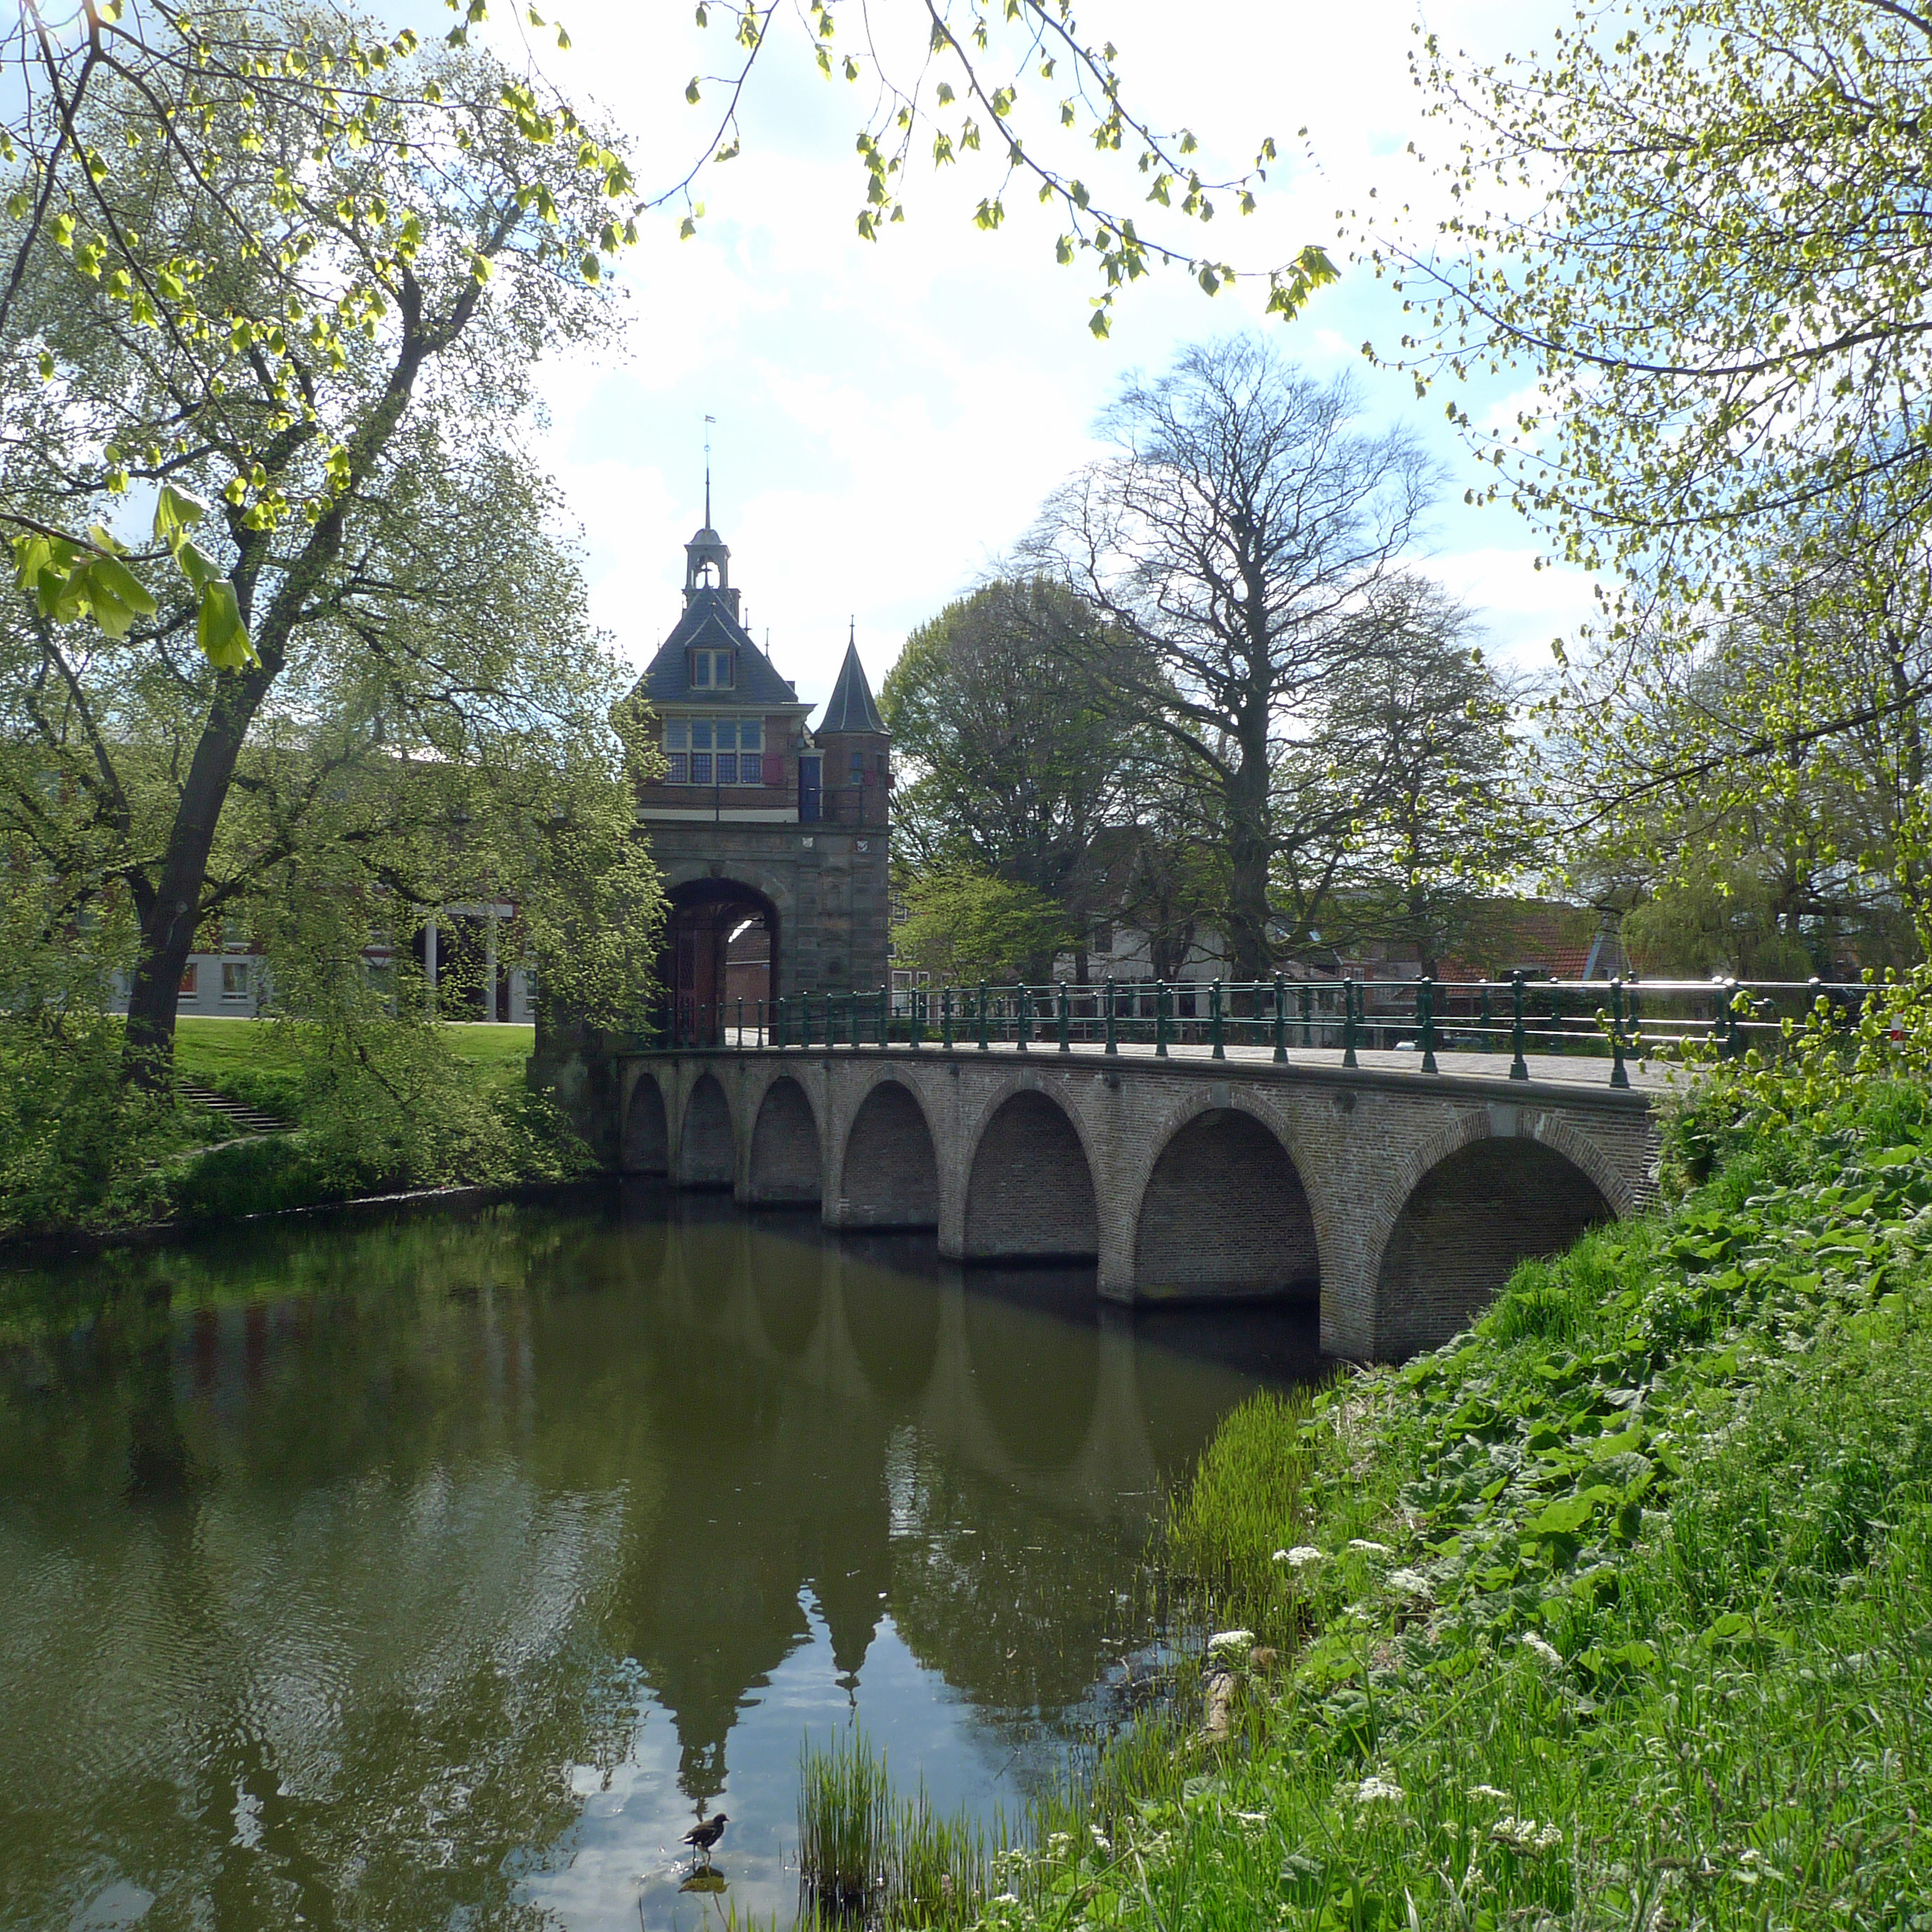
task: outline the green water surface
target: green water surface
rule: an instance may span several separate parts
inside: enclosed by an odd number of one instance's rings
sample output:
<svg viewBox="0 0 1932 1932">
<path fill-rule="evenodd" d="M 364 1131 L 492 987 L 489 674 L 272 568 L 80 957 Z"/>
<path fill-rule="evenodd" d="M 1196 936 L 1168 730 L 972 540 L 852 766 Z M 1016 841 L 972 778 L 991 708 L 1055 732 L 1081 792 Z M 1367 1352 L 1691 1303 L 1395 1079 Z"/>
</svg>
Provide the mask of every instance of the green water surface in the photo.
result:
<svg viewBox="0 0 1932 1932">
<path fill-rule="evenodd" d="M 1012 1810 L 1122 1704 L 1154 1638 L 1145 1565 L 1162 1485 L 1190 1463 L 1221 1414 L 1258 1384 L 1312 1370 L 1315 1318 L 1307 1309 L 1130 1316 L 1096 1304 L 1090 1271 L 964 1272 L 937 1263 L 930 1238 L 832 1239 L 808 1215 L 756 1216 L 641 1189 L 542 1208 L 496 1208 L 469 1218 L 306 1224 L 0 1276 L 0 1926 L 30 1928 L 698 1928 L 730 1909 L 788 1922 L 796 1905 L 794 1811 L 800 1743 L 862 1724 L 902 1779 L 921 1774 L 941 1805 Z M 730 1820 L 713 1861 L 724 1894 L 690 1893 L 684 1832 L 722 1810 Z"/>
</svg>

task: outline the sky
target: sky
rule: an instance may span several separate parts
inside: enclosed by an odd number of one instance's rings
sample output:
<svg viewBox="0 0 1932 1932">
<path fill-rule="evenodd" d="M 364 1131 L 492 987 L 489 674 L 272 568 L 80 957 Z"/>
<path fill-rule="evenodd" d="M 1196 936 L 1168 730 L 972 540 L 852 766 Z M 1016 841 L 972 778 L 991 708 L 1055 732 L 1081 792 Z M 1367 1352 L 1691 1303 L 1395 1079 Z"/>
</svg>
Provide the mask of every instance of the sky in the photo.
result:
<svg viewBox="0 0 1932 1932">
<path fill-rule="evenodd" d="M 1588 608 L 1590 583 L 1575 571 L 1535 568 L 1537 533 L 1508 508 L 1466 508 L 1462 494 L 1484 471 L 1444 421 L 1445 392 L 1418 400 L 1411 379 L 1364 361 L 1363 341 L 1391 344 L 1402 328 L 1397 298 L 1364 267 L 1351 266 L 1293 322 L 1263 318 L 1265 284 L 1208 297 L 1178 274 L 1144 279 L 1122 296 L 1106 341 L 1089 332 L 1093 272 L 1055 266 L 1053 244 L 1064 220 L 1019 190 L 1000 230 L 982 233 L 969 217 L 1000 172 L 986 154 L 944 172 L 916 161 L 904 186 L 908 218 L 870 244 L 854 228 L 865 184 L 854 148 L 870 92 L 820 76 L 802 28 L 782 9 L 741 109 L 742 154 L 706 170 L 694 190 L 706 208 L 694 239 L 679 241 L 675 212 L 650 220 L 621 275 L 628 327 L 621 352 L 554 364 L 541 372 L 548 415 L 538 450 L 580 526 L 593 616 L 640 668 L 677 618 L 686 543 L 702 520 L 705 417 L 710 415 L 714 521 L 728 542 L 749 628 L 808 700 L 830 692 L 850 626 L 875 688 L 912 629 L 996 566 L 1056 483 L 1097 453 L 1094 420 L 1129 370 L 1160 371 L 1190 341 L 1256 329 L 1312 374 L 1350 371 L 1360 386 L 1365 428 L 1402 422 L 1421 436 L 1446 470 L 1442 502 L 1418 562 L 1477 611 L 1494 656 L 1536 669 Z M 1280 148 L 1256 215 L 1243 220 L 1227 200 L 1204 240 L 1237 266 L 1267 266 L 1312 241 L 1337 250 L 1338 210 L 1430 207 L 1440 194 L 1424 158 L 1448 146 L 1406 64 L 1420 15 L 1410 0 L 1313 7 L 1288 0 L 1085 0 L 1078 14 L 1085 35 L 1115 43 L 1127 98 L 1155 124 L 1196 131 L 1206 173 L 1239 169 L 1269 134 Z M 721 90 L 688 106 L 686 82 L 726 68 L 727 33 L 697 29 L 688 0 L 561 0 L 572 50 L 543 53 L 544 70 L 579 104 L 593 103 L 626 132 L 646 190 L 672 184 L 707 147 Z M 1426 24 L 1453 44 L 1492 56 L 1532 46 L 1549 8 L 1459 3 L 1431 8 Z M 1125 163 L 1068 147 L 1059 154 L 1135 210 L 1145 186 Z M 912 22 L 914 0 L 869 0 L 868 22 L 885 47 Z M 1024 85 L 1020 111 L 1046 140 L 1058 86 Z M 1508 379 L 1460 400 L 1480 418 L 1507 406 Z M 860 36 L 859 0 L 842 0 L 840 35 Z M 499 51 L 524 57 L 498 8 Z"/>
</svg>

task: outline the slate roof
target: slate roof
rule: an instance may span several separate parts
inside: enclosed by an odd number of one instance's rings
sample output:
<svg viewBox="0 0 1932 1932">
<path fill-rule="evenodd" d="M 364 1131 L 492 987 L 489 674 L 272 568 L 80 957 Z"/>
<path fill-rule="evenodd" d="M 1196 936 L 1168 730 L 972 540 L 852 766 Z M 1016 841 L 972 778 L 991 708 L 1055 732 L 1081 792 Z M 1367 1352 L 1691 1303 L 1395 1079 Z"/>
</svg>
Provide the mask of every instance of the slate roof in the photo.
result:
<svg viewBox="0 0 1932 1932">
<path fill-rule="evenodd" d="M 694 590 L 680 619 L 646 670 L 640 684 L 644 694 L 652 704 L 700 703 L 708 706 L 780 707 L 798 706 L 796 692 L 778 673 L 736 620 L 728 600 L 731 594 L 706 586 Z M 736 650 L 736 683 L 729 688 L 693 688 L 689 683 L 688 649 L 694 646 Z"/>
<path fill-rule="evenodd" d="M 842 668 L 824 713 L 814 730 L 818 734 L 864 732 L 885 736 L 885 729 L 877 709 L 854 644 L 850 642 Z"/>
</svg>

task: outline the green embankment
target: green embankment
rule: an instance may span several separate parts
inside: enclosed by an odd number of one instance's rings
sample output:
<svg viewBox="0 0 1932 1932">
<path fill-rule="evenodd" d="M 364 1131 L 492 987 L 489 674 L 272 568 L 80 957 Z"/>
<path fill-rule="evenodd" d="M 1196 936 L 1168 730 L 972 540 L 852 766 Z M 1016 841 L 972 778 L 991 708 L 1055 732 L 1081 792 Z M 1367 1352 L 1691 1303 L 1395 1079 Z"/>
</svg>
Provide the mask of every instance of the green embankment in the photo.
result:
<svg viewBox="0 0 1932 1932">
<path fill-rule="evenodd" d="M 176 1066 L 179 1077 L 294 1121 L 300 1118 L 303 1069 L 292 1033 L 280 1025 L 254 1019 L 184 1016 L 176 1022 Z M 528 1025 L 451 1024 L 440 1029 L 441 1036 L 459 1058 L 485 1072 L 492 1084 L 508 1088 L 520 1084 L 533 1041 L 533 1028 Z"/>
<path fill-rule="evenodd" d="M 1205 1588 L 1216 1622 L 1251 1628 L 1262 1652 L 1237 1670 L 1228 1742 L 1192 1737 L 1204 1706 L 1128 1736 L 988 1916 L 992 1923 L 1197 1928 L 1932 1928 L 1932 1112 L 1922 1090 L 1891 1086 L 1798 1127 L 1740 1136 L 1714 1178 L 1646 1220 L 1596 1233 L 1556 1262 L 1525 1265 L 1483 1322 L 1445 1350 L 1401 1369 L 1345 1376 L 1310 1402 L 1261 1397 L 1228 1420 L 1173 1516 L 1170 1558 Z"/>
</svg>

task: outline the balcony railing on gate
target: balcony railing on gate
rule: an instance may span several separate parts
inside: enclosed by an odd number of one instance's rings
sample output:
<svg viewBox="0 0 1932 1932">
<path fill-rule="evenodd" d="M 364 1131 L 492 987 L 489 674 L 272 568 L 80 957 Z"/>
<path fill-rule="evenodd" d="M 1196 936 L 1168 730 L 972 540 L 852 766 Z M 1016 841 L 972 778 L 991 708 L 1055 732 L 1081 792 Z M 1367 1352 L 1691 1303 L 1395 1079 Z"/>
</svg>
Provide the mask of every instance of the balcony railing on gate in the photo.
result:
<svg viewBox="0 0 1932 1932">
<path fill-rule="evenodd" d="M 1083 1052 L 1287 1060 L 1297 1052 L 1339 1053 L 1344 1066 L 1359 1065 L 1363 1052 L 1414 1054 L 1418 1071 L 1440 1071 L 1439 1055 L 1508 1055 L 1508 1078 L 1528 1079 L 1531 1058 L 1605 1061 L 1609 1084 L 1627 1087 L 1630 1060 L 1670 1056 L 1694 1044 L 1727 1058 L 1782 1040 L 1788 1025 L 1818 1011 L 1851 1018 L 1872 988 L 1862 982 L 1750 980 L 1538 980 L 1519 973 L 1504 980 L 1376 980 L 1153 982 L 964 986 L 800 994 L 705 1004 L 682 998 L 672 1008 L 669 1046 L 741 1051 L 858 1051 L 889 1047 L 1034 1053 Z M 1585 1078 L 1582 1064 L 1560 1077 Z"/>
</svg>

